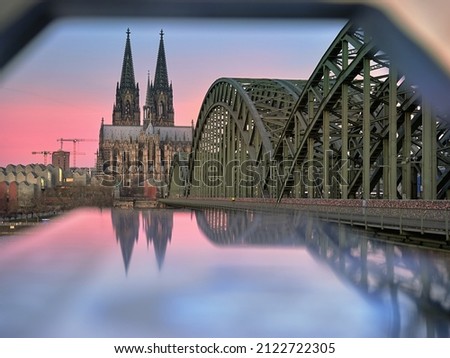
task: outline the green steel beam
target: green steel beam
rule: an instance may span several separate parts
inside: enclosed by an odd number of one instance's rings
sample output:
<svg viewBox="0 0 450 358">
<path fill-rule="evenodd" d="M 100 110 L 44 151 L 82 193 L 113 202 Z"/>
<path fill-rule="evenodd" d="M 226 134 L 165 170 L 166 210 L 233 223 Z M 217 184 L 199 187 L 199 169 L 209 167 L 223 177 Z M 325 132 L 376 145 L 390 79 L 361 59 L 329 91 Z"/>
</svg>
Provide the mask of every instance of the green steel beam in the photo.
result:
<svg viewBox="0 0 450 358">
<path fill-rule="evenodd" d="M 412 189 L 411 152 L 411 113 L 407 112 L 404 115 L 404 132 L 402 158 L 402 199 L 411 199 Z"/>
<path fill-rule="evenodd" d="M 422 134 L 422 173 L 423 195 L 423 199 L 428 200 L 436 200 L 436 177 L 437 173 L 436 162 L 436 122 L 432 116 L 432 112 L 429 104 L 424 100 L 422 107 L 422 125 L 423 129 Z"/>
<path fill-rule="evenodd" d="M 371 90 L 370 83 L 370 58 L 363 58 L 363 72 L 364 74 L 363 85 L 363 149 L 362 170 L 363 180 L 362 194 L 364 199 L 370 199 L 370 154 L 371 148 L 370 144 L 371 124 L 370 101 L 370 94 Z"/>
<path fill-rule="evenodd" d="M 388 116 L 389 129 L 388 134 L 388 179 L 388 199 L 392 200 L 397 199 L 397 72 L 392 64 L 389 69 L 389 93 Z"/>
<path fill-rule="evenodd" d="M 323 168 L 323 176 L 322 180 L 323 184 L 323 197 L 328 200 L 330 192 L 330 162 L 329 158 L 330 152 L 330 112 L 324 109 L 323 116 L 322 142 L 323 160 L 322 164 Z M 327 96 L 329 92 L 330 86 L 329 80 L 330 74 L 328 69 L 324 65 L 323 91 L 324 95 Z"/>
<path fill-rule="evenodd" d="M 342 161 L 340 177 L 341 181 L 341 199 L 348 199 L 348 190 L 349 176 L 348 174 L 349 166 L 348 162 L 349 158 L 348 154 L 349 126 L 348 119 L 349 121 L 349 99 L 348 86 L 347 82 L 342 84 L 341 111 L 341 161 Z M 348 66 L 348 43 L 345 39 L 342 43 L 342 67 L 344 71 Z"/>
</svg>

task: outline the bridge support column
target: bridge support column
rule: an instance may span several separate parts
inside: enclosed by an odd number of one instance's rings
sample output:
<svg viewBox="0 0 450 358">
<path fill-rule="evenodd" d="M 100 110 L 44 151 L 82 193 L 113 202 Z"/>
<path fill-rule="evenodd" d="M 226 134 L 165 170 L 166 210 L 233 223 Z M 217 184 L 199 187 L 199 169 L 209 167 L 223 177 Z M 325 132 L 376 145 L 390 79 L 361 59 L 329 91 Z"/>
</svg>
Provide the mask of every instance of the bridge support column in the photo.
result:
<svg viewBox="0 0 450 358">
<path fill-rule="evenodd" d="M 200 148 L 197 156 L 198 158 L 198 174 L 197 179 L 198 181 L 197 186 L 195 191 L 198 196 L 203 196 L 203 190 L 202 192 L 204 185 L 204 180 L 203 175 L 204 177 L 203 168 L 203 161 L 202 148 Z"/>
<path fill-rule="evenodd" d="M 397 199 L 397 70 L 391 65 L 389 73 L 389 94 L 388 117 L 389 124 L 388 125 L 389 129 L 388 148 L 388 184 L 388 198 L 391 200 Z"/>
<path fill-rule="evenodd" d="M 229 126 L 229 146 L 228 144 L 229 150 L 229 160 L 231 163 L 231 158 L 234 158 L 234 156 L 236 148 L 235 128 L 234 124 L 230 123 Z M 230 175 L 230 196 L 232 197 L 236 197 L 236 183 L 235 185 L 236 179 L 236 171 L 234 163 L 230 165 L 229 166 L 229 170 L 231 170 Z"/>
<path fill-rule="evenodd" d="M 314 198 L 314 170 L 313 166 L 314 154 L 314 139 L 310 137 L 307 140 L 307 167 L 306 180 L 307 186 L 308 198 Z M 308 120 L 310 124 L 314 118 L 314 94 L 311 90 L 308 93 Z"/>
<path fill-rule="evenodd" d="M 348 184 L 349 179 L 348 172 L 349 167 L 348 164 L 348 101 L 348 85 L 345 83 L 342 84 L 341 113 L 341 158 L 342 164 L 340 167 L 342 172 L 338 176 L 342 182 L 341 185 L 341 199 L 348 199 Z M 343 70 L 347 69 L 348 65 L 348 41 L 343 40 L 342 45 L 342 66 Z"/>
<path fill-rule="evenodd" d="M 203 175 L 203 182 L 201 185 L 201 196 L 203 197 L 207 197 L 208 195 L 208 185 L 207 174 L 208 176 L 207 169 L 207 152 L 206 154 L 207 147 L 205 146 L 202 151 L 201 159 Z"/>
<path fill-rule="evenodd" d="M 383 199 L 389 199 L 390 197 L 390 168 L 389 164 L 390 160 L 389 155 L 389 138 L 383 138 L 382 143 L 383 147 L 382 158 L 383 158 L 382 165 L 383 177 L 382 175 L 383 185 Z M 389 124 L 390 123 L 384 123 L 388 126 Z M 389 118 L 387 121 L 388 122 Z"/>
<path fill-rule="evenodd" d="M 230 198 L 233 194 L 232 193 L 232 177 L 233 175 L 229 165 L 228 164 L 233 156 L 232 155 L 231 149 L 232 145 L 231 140 L 231 124 L 232 123 L 228 122 L 225 129 L 225 137 L 224 141 L 226 141 L 226 145 L 225 152 L 226 153 L 225 158 L 224 176 L 225 180 L 225 196 Z"/>
<path fill-rule="evenodd" d="M 246 149 L 243 144 L 244 143 L 243 139 L 240 134 L 238 134 L 239 140 L 239 147 L 240 145 L 239 152 L 239 158 L 240 156 L 238 167 L 239 177 L 238 186 L 240 194 L 239 197 L 246 197 L 250 196 L 248 191 L 249 187 L 247 182 L 246 181 L 247 177 L 243 171 L 245 168 L 244 169 L 244 165 L 246 158 Z"/>
<path fill-rule="evenodd" d="M 411 127 L 411 113 L 406 112 L 404 115 L 404 132 L 402 160 L 402 199 L 411 199 L 412 189 L 411 163 Z"/>
<path fill-rule="evenodd" d="M 227 145 L 226 136 L 225 119 L 222 119 L 221 124 L 221 133 L 222 131 L 223 138 L 221 142 L 221 147 L 219 155 L 219 162 L 221 166 L 220 171 L 221 184 L 220 185 L 220 196 L 222 197 L 226 197 L 226 157 L 227 159 L 226 146 Z"/>
<path fill-rule="evenodd" d="M 322 188 L 323 198 L 328 199 L 330 192 L 330 167 L 329 163 L 330 147 L 330 113 L 326 110 L 324 110 L 323 115 L 323 140 L 322 138 L 323 162 L 322 164 L 323 168 L 323 175 L 322 179 L 323 183 Z M 329 71 L 324 65 L 324 81 L 323 85 L 324 97 L 328 94 L 329 90 Z"/>
<path fill-rule="evenodd" d="M 210 122 L 207 126 L 206 139 L 205 164 L 206 162 L 206 184 L 207 182 L 205 196 L 209 198 L 214 196 L 213 195 L 213 190 L 211 174 L 211 137 L 212 127 L 213 127 L 211 123 Z"/>
<path fill-rule="evenodd" d="M 314 199 L 314 169 L 313 164 L 314 156 L 314 139 L 312 138 L 308 138 L 307 140 L 308 152 L 308 161 L 307 172 L 308 198 L 312 199 L 313 197 Z"/>
<path fill-rule="evenodd" d="M 341 140 L 341 157 L 342 165 L 340 166 L 341 170 L 340 177 L 338 176 L 342 182 L 341 183 L 341 199 L 348 199 L 348 193 L 349 175 L 348 171 L 349 167 L 348 162 L 348 107 L 348 85 L 344 84 L 342 87 L 342 117 Z"/>
<path fill-rule="evenodd" d="M 363 70 L 364 74 L 363 85 L 363 159 L 362 168 L 363 182 L 362 193 L 363 199 L 370 199 L 370 153 L 371 149 L 370 142 L 371 119 L 370 108 L 370 61 L 367 57 L 363 61 Z"/>
<path fill-rule="evenodd" d="M 437 146 L 436 131 L 436 122 L 432 116 L 430 105 L 425 101 L 423 101 L 422 110 L 422 128 L 423 126 L 422 135 L 422 175 L 423 195 L 423 199 L 428 200 L 436 200 L 436 185 L 437 165 L 436 150 Z"/>
</svg>

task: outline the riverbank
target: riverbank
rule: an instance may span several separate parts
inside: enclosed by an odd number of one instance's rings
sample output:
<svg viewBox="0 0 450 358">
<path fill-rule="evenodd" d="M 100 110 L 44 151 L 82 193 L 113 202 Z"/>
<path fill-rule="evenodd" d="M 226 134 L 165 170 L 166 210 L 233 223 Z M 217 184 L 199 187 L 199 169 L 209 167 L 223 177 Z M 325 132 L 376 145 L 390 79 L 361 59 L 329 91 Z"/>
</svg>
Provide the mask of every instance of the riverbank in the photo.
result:
<svg viewBox="0 0 450 358">
<path fill-rule="evenodd" d="M 47 223 L 51 219 L 60 215 L 64 212 L 61 211 L 52 211 L 48 212 L 27 214 L 17 214 L 12 216 L 4 217 L 0 217 L 0 236 L 13 235 L 20 231 L 39 225 Z"/>
</svg>

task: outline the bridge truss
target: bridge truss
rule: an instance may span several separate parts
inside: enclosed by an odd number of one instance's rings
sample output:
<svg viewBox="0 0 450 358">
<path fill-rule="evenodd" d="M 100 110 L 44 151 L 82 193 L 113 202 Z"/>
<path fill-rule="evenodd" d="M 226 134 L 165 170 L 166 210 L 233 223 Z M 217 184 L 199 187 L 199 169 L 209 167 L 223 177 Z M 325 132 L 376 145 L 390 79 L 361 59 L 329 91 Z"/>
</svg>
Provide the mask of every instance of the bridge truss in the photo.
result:
<svg viewBox="0 0 450 358">
<path fill-rule="evenodd" d="M 419 90 L 361 28 L 348 23 L 341 31 L 324 55 L 308 80 L 244 79 L 223 78 L 216 81 L 207 92 L 200 111 L 195 131 L 189 169 L 185 182 L 189 195 L 205 197 L 271 197 L 280 200 L 284 197 L 332 198 L 441 199 L 445 198 L 450 185 L 449 131 L 447 125 L 421 96 Z"/>
<path fill-rule="evenodd" d="M 202 105 L 194 136 L 192 154 L 190 165 L 190 187 L 192 195 L 214 197 L 219 196 L 246 197 L 261 196 L 263 188 L 263 179 L 275 145 L 283 130 L 287 119 L 299 97 L 305 81 L 291 81 L 264 79 L 236 79 L 224 78 L 216 81 L 209 90 Z"/>
</svg>

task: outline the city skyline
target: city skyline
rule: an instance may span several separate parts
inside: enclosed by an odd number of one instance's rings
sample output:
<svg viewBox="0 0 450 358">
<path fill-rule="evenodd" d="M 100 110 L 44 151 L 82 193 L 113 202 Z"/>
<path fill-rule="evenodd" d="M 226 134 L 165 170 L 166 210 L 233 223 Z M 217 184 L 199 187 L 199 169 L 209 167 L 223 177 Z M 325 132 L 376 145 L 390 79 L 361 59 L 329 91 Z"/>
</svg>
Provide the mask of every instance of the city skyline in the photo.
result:
<svg viewBox="0 0 450 358">
<path fill-rule="evenodd" d="M 31 155 L 31 151 L 55 151 L 61 148 L 57 138 L 74 138 L 97 139 L 102 117 L 106 123 L 110 124 L 116 83 L 119 81 L 127 28 L 131 31 L 131 42 L 136 79 L 140 88 L 140 109 L 144 105 L 148 77 L 153 81 L 159 40 L 159 33 L 163 28 L 169 79 L 174 86 L 175 125 L 189 125 L 196 120 L 203 98 L 211 84 L 220 77 L 277 78 L 288 79 L 307 79 L 326 50 L 345 22 L 341 21 L 264 21 L 163 20 L 141 21 L 120 19 L 116 20 L 69 20 L 59 21 L 51 25 L 29 46 L 20 53 L 0 74 L 0 105 L 4 127 L 0 139 L 0 166 L 43 162 L 43 156 Z M 87 154 L 77 156 L 77 166 L 91 167 L 95 165 L 95 152 L 98 147 L 98 142 L 85 142 L 78 145 L 77 152 Z M 72 143 L 64 142 L 64 150 L 72 150 Z"/>
</svg>

